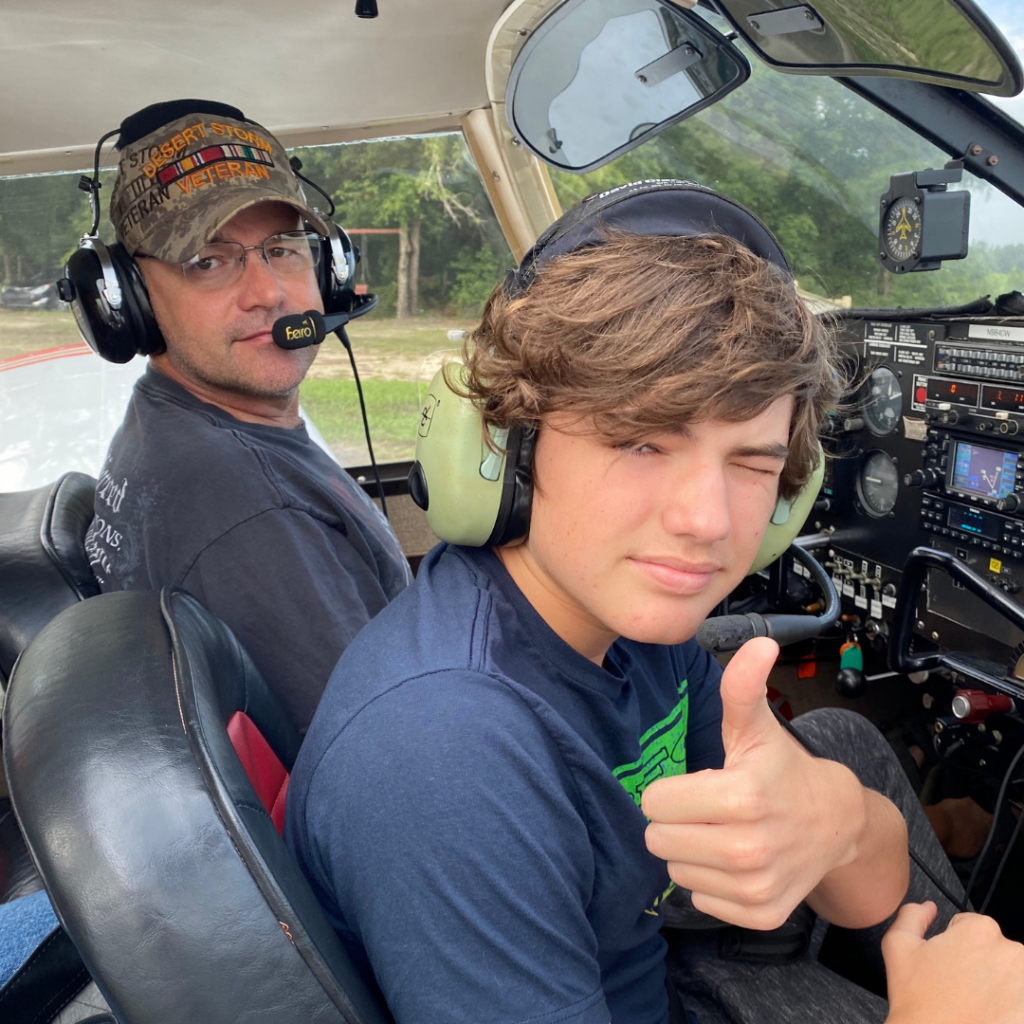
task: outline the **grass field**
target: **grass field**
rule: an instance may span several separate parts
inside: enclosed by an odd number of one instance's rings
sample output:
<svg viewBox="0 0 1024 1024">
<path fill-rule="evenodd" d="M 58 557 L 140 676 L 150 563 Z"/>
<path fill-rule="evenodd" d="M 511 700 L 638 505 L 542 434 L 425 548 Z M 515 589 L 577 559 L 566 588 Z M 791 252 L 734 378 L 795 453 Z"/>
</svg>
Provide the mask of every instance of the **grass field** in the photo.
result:
<svg viewBox="0 0 1024 1024">
<path fill-rule="evenodd" d="M 447 331 L 472 329 L 476 322 L 452 318 L 425 317 L 403 320 L 376 318 L 372 314 L 349 325 L 349 333 L 363 385 L 376 457 L 383 462 L 412 458 L 419 407 L 419 384 L 427 385 L 446 354 L 456 353 L 461 343 L 448 340 Z M 356 391 L 347 354 L 333 335 L 323 343 L 299 395 L 304 409 L 344 464 L 359 465 L 368 462 Z M 80 343 L 81 338 L 71 312 L 0 310 L 0 360 L 50 348 Z"/>
<path fill-rule="evenodd" d="M 419 386 L 415 381 L 370 379 L 362 381 L 375 457 L 381 462 L 401 461 L 413 458 L 417 425 L 420 413 Z M 350 379 L 307 379 L 300 388 L 300 399 L 303 409 L 345 465 L 365 465 L 368 461 L 355 383 Z"/>
</svg>

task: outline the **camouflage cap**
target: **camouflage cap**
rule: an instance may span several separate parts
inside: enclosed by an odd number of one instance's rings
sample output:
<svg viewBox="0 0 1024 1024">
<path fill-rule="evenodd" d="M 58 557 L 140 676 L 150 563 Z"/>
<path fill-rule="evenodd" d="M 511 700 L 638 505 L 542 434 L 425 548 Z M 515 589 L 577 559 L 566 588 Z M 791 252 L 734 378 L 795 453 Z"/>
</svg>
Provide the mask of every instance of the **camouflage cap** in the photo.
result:
<svg viewBox="0 0 1024 1024">
<path fill-rule="evenodd" d="M 323 217 L 308 205 L 282 145 L 265 128 L 253 122 L 214 114 L 188 113 L 122 146 L 118 175 L 110 199 L 110 216 L 117 238 L 131 255 L 141 251 L 167 262 L 182 263 L 196 255 L 228 220 L 245 208 L 266 201 L 281 201 L 294 207 L 321 234 L 329 233 Z"/>
</svg>

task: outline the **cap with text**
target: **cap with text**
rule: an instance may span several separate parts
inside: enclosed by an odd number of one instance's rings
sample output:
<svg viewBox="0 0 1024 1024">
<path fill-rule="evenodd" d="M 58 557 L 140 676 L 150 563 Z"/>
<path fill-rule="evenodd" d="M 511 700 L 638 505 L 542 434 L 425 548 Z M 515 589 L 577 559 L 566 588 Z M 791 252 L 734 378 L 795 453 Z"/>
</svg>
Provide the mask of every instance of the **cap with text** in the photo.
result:
<svg viewBox="0 0 1024 1024">
<path fill-rule="evenodd" d="M 185 113 L 137 139 L 122 142 L 118 176 L 110 199 L 110 215 L 117 237 L 131 255 L 141 252 L 171 263 L 183 263 L 197 254 L 226 222 L 242 210 L 260 202 L 277 201 L 291 205 L 321 234 L 329 233 L 322 216 L 308 204 L 281 143 L 256 122 L 209 112 Z M 177 102 L 148 108 L 134 118 L 181 104 Z M 223 105 L 210 103 L 210 109 L 232 110 Z"/>
</svg>

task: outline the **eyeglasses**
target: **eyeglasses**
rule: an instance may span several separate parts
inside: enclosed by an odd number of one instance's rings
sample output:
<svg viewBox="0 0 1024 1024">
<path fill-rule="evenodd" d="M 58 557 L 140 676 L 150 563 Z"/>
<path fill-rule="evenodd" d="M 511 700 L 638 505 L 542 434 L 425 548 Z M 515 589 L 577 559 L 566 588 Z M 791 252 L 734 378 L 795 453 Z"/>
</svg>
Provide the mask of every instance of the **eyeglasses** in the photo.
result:
<svg viewBox="0 0 1024 1024">
<path fill-rule="evenodd" d="M 315 269 L 320 262 L 322 236 L 314 232 L 293 231 L 271 235 L 258 245 L 246 246 L 233 242 L 217 242 L 207 245 L 195 256 L 180 265 L 185 280 L 191 285 L 204 289 L 216 289 L 232 285 L 242 276 L 248 251 L 258 251 L 274 276 L 298 274 Z M 139 252 L 136 257 L 155 258 Z"/>
</svg>

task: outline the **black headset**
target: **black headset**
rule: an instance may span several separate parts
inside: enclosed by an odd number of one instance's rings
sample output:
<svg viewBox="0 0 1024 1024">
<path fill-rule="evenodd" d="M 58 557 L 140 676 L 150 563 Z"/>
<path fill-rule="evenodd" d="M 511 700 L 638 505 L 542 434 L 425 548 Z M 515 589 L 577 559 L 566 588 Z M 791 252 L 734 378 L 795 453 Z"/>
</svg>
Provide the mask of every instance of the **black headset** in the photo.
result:
<svg viewBox="0 0 1024 1024">
<path fill-rule="evenodd" d="M 767 226 L 748 209 L 707 187 L 689 180 L 648 179 L 629 183 L 591 195 L 550 225 L 526 254 L 517 270 L 507 272 L 503 288 L 505 296 L 510 299 L 525 293 L 544 264 L 557 257 L 590 246 L 602 244 L 610 232 L 620 231 L 649 236 L 694 236 L 716 234 L 732 237 L 791 277 L 791 269 L 779 243 Z M 494 528 L 486 542 L 487 546 L 508 544 L 529 534 L 533 486 L 532 462 L 537 428 L 519 427 L 509 430 L 502 479 L 502 491 Z M 410 472 L 410 494 L 419 506 L 426 509 L 429 499 L 426 476 L 417 461 Z"/>
<path fill-rule="evenodd" d="M 83 338 L 102 358 L 115 363 L 126 363 L 136 355 L 150 356 L 164 352 L 166 345 L 151 306 L 146 285 L 136 262 L 120 242 L 108 245 L 99 238 L 100 204 L 99 162 L 103 142 L 118 134 L 123 145 L 187 113 L 204 113 L 253 123 L 236 108 L 212 101 L 180 100 L 160 105 L 160 125 L 152 124 L 151 107 L 130 116 L 120 127 L 102 136 L 96 145 L 93 177 L 82 176 L 78 187 L 89 194 L 93 217 L 91 229 L 65 264 L 64 277 L 56 283 L 59 297 L 70 304 Z M 295 176 L 325 197 L 330 207 L 324 219 L 329 235 L 322 237 L 320 258 L 317 265 L 317 282 L 325 314 L 347 312 L 353 318 L 371 310 L 378 299 L 373 295 L 355 295 L 352 285 L 359 253 L 346 231 L 332 220 L 336 206 L 325 191 L 300 173 L 302 165 L 296 156 L 289 161 Z M 149 120 L 144 131 L 139 119 Z"/>
</svg>

